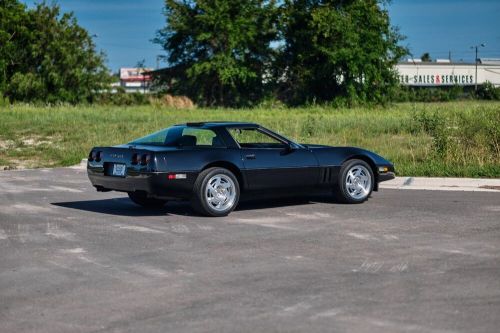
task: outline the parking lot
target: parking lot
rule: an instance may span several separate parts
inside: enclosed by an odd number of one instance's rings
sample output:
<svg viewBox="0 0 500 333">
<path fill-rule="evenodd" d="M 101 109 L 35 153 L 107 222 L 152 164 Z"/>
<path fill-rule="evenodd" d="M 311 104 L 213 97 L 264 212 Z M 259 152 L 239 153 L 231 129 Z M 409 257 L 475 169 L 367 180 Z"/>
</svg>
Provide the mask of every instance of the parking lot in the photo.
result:
<svg viewBox="0 0 500 333">
<path fill-rule="evenodd" d="M 328 197 L 247 202 L 225 219 L 194 216 L 187 203 L 170 203 L 162 211 L 149 211 L 134 205 L 121 192 L 97 193 L 90 185 L 83 169 L 60 168 L 0 172 L 0 332 L 327 332 L 496 332 L 500 326 L 500 193 L 447 191 L 381 190 L 363 205 L 343 205 L 331 202 Z"/>
</svg>

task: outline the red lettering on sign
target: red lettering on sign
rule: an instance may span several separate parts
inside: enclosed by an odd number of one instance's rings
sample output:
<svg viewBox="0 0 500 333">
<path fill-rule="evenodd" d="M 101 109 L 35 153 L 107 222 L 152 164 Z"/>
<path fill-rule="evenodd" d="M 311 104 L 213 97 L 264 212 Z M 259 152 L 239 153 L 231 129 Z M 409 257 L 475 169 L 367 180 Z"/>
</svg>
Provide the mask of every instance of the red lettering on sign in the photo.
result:
<svg viewBox="0 0 500 333">
<path fill-rule="evenodd" d="M 436 83 L 438 84 L 442 83 L 440 81 L 440 76 L 438 75 L 436 75 Z"/>
</svg>

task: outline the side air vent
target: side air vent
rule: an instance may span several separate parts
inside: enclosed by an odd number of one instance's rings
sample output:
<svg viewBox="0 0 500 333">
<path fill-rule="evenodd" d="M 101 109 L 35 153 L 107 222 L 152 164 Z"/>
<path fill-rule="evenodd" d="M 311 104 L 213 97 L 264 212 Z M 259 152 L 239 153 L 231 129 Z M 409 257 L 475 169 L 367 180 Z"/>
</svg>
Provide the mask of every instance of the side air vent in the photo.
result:
<svg viewBox="0 0 500 333">
<path fill-rule="evenodd" d="M 321 183 L 328 184 L 333 182 L 334 172 L 334 168 L 330 167 L 325 167 L 327 168 L 322 168 L 321 175 Z"/>
</svg>

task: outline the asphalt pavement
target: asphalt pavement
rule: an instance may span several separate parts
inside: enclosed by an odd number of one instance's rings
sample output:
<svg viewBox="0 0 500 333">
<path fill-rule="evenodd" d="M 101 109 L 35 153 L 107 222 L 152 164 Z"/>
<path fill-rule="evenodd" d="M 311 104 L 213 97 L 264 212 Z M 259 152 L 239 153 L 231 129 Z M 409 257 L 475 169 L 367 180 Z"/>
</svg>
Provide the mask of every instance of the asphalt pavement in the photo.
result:
<svg viewBox="0 0 500 333">
<path fill-rule="evenodd" d="M 479 192 L 382 189 L 363 205 L 341 205 L 325 197 L 247 202 L 225 219 L 195 216 L 187 203 L 171 202 L 163 210 L 149 211 L 134 205 L 121 192 L 97 193 L 91 186 L 83 169 L 60 168 L 0 172 L 0 332 L 396 332 L 498 332 L 500 325 L 500 192 Z"/>
</svg>

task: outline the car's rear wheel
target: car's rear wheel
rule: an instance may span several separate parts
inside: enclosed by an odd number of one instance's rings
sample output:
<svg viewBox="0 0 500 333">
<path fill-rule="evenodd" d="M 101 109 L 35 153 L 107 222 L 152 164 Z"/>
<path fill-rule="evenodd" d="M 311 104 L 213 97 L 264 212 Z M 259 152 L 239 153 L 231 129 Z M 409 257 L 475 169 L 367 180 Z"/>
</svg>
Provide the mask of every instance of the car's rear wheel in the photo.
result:
<svg viewBox="0 0 500 333">
<path fill-rule="evenodd" d="M 373 172 L 370 166 L 364 160 L 353 159 L 347 161 L 343 164 L 339 173 L 337 186 L 334 190 L 334 195 L 338 202 L 353 204 L 361 203 L 367 200 L 371 194 L 373 190 L 375 180 Z"/>
<path fill-rule="evenodd" d="M 131 200 L 136 204 L 147 208 L 153 208 L 158 209 L 164 207 L 167 202 L 168 201 L 164 200 L 148 197 L 146 193 L 144 192 L 128 192 L 128 195 Z"/>
<path fill-rule="evenodd" d="M 225 216 L 235 209 L 238 203 L 240 194 L 239 184 L 236 178 L 232 172 L 223 168 L 216 167 L 206 169 L 200 173 L 194 185 L 193 194 L 191 201 L 193 209 L 203 215 L 216 217 Z"/>
</svg>

